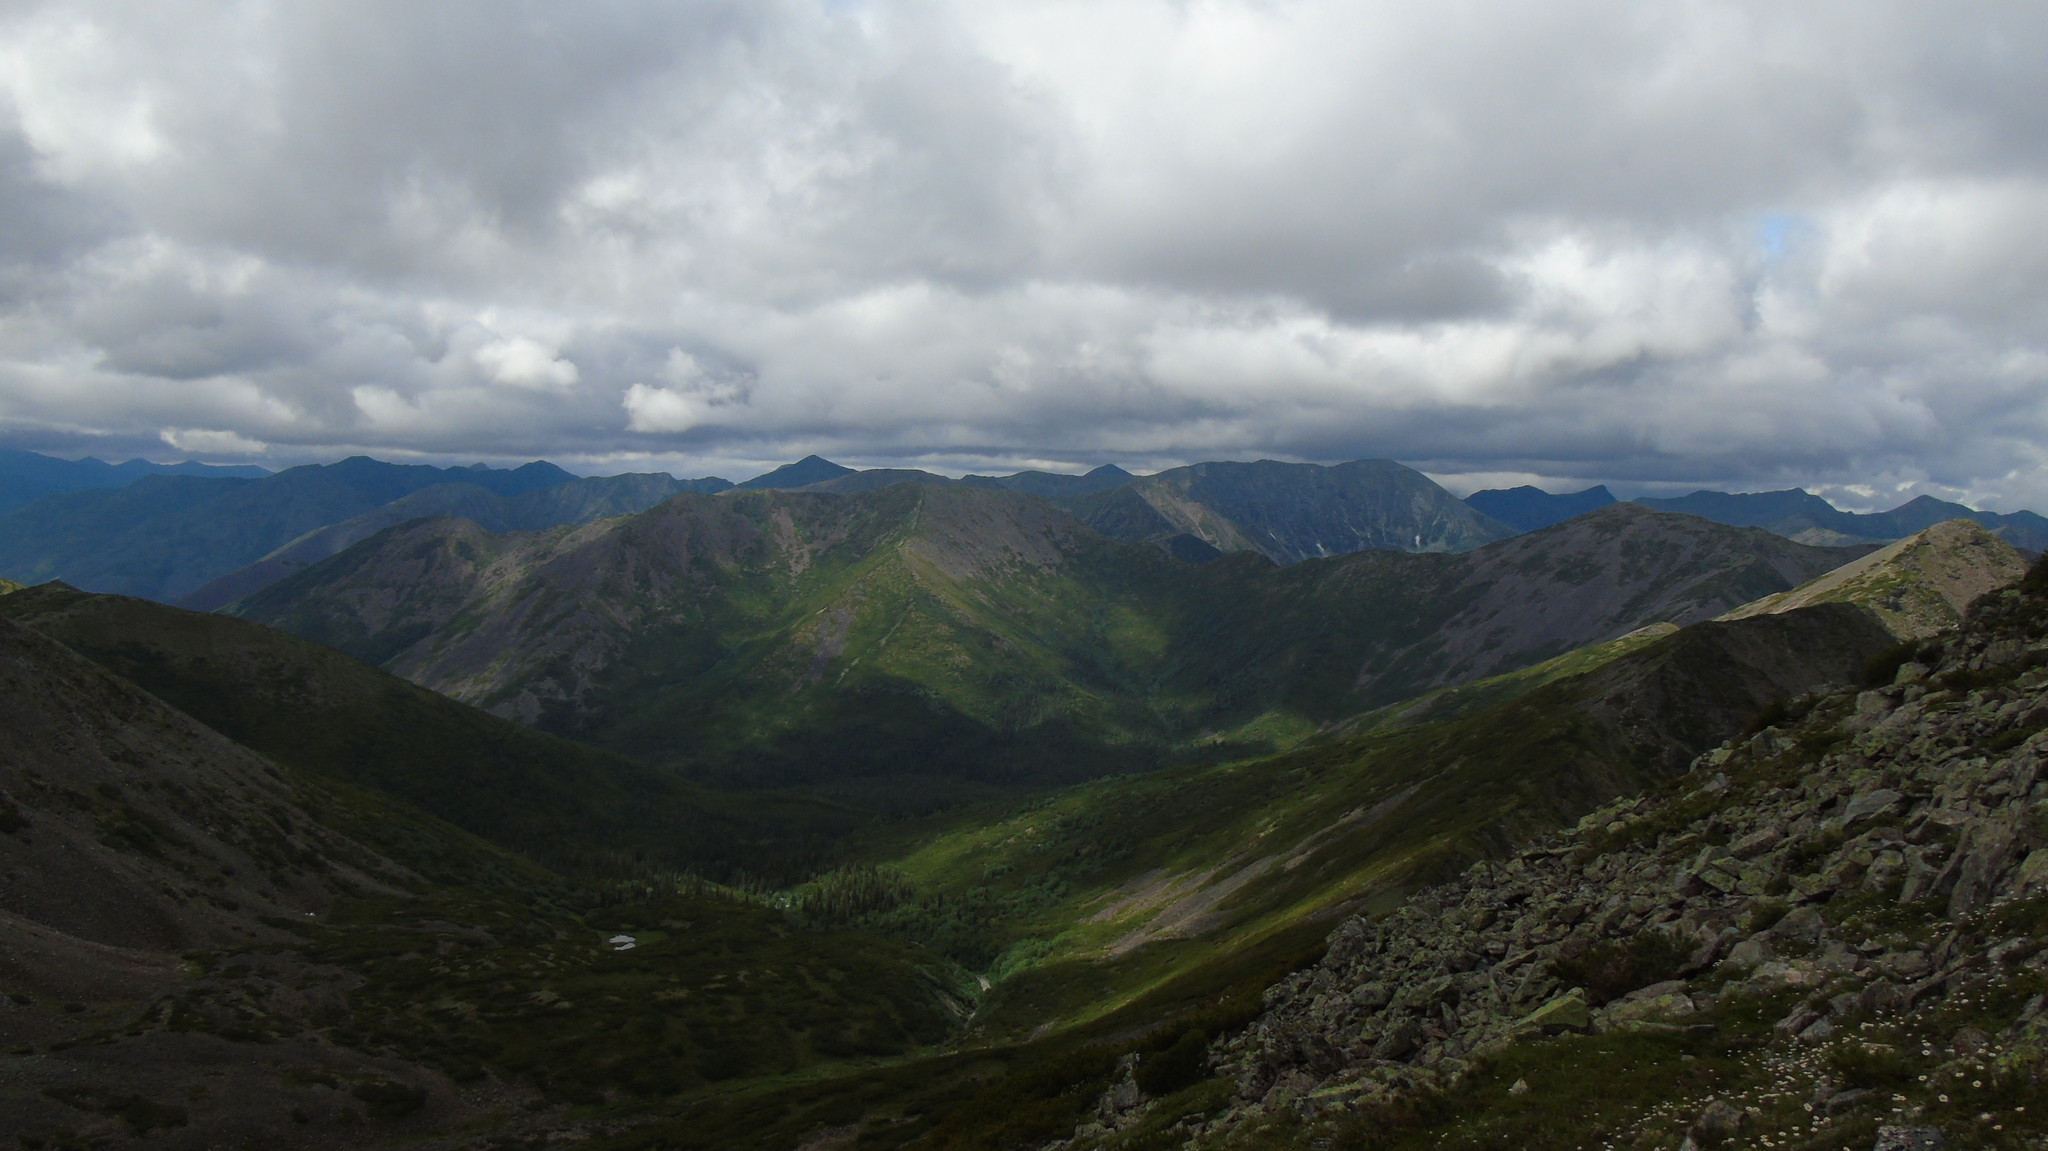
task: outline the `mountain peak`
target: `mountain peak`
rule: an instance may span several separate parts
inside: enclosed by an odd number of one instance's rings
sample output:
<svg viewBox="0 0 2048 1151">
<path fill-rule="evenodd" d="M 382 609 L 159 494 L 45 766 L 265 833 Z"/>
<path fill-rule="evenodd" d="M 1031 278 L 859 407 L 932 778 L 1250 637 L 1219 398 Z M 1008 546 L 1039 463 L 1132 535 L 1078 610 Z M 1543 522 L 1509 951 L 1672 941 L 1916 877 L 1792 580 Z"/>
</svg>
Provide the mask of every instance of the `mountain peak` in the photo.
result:
<svg viewBox="0 0 2048 1151">
<path fill-rule="evenodd" d="M 1849 602 L 1874 613 L 1891 632 L 1904 639 L 1922 639 L 1959 623 L 1967 606 L 1981 594 L 2022 578 L 2029 563 L 2019 551 L 1977 523 L 1959 517 L 1933 525 L 1790 590 L 1754 601 L 1720 618 L 1730 620 L 1783 612 L 1827 602 Z"/>
<path fill-rule="evenodd" d="M 1463 501 L 1483 514 L 1518 531 L 1533 531 L 1614 503 L 1615 499 L 1603 484 L 1572 493 L 1553 494 L 1533 486 L 1524 485 L 1510 489 L 1491 489 L 1474 492 Z"/>
<path fill-rule="evenodd" d="M 844 467 L 812 453 L 796 462 L 780 466 L 772 471 L 735 485 L 732 490 L 758 490 L 799 488 L 854 473 L 855 469 Z"/>
</svg>

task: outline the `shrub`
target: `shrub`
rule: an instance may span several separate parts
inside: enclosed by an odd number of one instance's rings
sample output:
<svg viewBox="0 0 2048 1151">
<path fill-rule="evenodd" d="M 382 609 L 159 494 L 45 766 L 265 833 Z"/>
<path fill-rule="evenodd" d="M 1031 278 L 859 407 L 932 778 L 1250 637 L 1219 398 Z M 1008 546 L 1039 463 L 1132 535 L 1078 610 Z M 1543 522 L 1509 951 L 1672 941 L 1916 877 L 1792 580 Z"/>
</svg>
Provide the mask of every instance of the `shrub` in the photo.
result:
<svg viewBox="0 0 2048 1151">
<path fill-rule="evenodd" d="M 1904 1054 L 1894 1048 L 1858 1042 L 1849 1042 L 1838 1047 L 1828 1055 L 1830 1066 L 1847 1086 L 1875 1089 L 1903 1085 L 1914 1080 L 1914 1066 Z"/>
<path fill-rule="evenodd" d="M 1157 1097 L 1175 1093 L 1208 1078 L 1206 1059 L 1208 1040 L 1202 1031 L 1190 1029 L 1166 1050 L 1146 1057 L 1137 1070 L 1135 1078 L 1138 1086 L 1149 1095 Z"/>
<path fill-rule="evenodd" d="M 417 1112 L 424 1105 L 426 1092 L 422 1089 L 384 1079 L 372 1079 L 356 1085 L 349 1094 L 364 1103 L 370 1116 L 380 1119 L 399 1119 Z"/>
<path fill-rule="evenodd" d="M 1627 939 L 1598 942 L 1575 957 L 1555 959 L 1551 966 L 1552 973 L 1564 982 L 1586 988 L 1591 1003 L 1598 1005 L 1645 986 L 1675 978 L 1693 949 L 1666 931 L 1645 930 Z"/>
<path fill-rule="evenodd" d="M 1909 640 L 1889 647 L 1868 658 L 1864 667 L 1862 681 L 1863 687 L 1872 688 L 1889 685 L 1896 677 L 1898 669 L 1921 654 L 1924 646 L 1920 641 Z"/>
</svg>

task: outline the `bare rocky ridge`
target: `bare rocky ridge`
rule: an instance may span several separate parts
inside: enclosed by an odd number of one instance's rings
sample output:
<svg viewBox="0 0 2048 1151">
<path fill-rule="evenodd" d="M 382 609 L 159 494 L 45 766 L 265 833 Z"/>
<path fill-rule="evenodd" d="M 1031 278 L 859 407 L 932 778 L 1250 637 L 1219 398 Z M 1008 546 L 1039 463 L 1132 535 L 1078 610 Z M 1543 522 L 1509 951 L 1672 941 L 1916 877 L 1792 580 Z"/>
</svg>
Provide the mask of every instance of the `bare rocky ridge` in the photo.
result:
<svg viewBox="0 0 2048 1151">
<path fill-rule="evenodd" d="M 1936 1126 L 1967 1145 L 2033 1146 L 2048 1117 L 2016 1105 L 2038 1102 L 2048 1053 L 2048 845 L 2038 823 L 2048 785 L 2048 582 L 1982 600 L 1964 628 L 1877 667 L 1890 686 L 1809 695 L 1765 729 L 1702 756 L 1673 787 L 1614 803 L 1504 861 L 1480 863 L 1380 920 L 1355 916 L 1336 928 L 1323 961 L 1273 986 L 1259 1021 L 1211 1049 L 1213 1064 L 1236 1084 L 1226 1112 L 1171 1120 L 1197 1146 L 1397 1131 L 1437 1114 L 1438 1130 L 1497 1146 L 1534 1138 L 1528 1092 L 1593 1090 L 1543 1067 L 1551 1036 L 1652 1036 L 1686 1059 L 1734 1056 L 1755 1075 L 1677 1081 L 1614 1118 L 1575 1117 L 1576 1134 L 1637 1146 L 1706 1145 L 1737 1131 L 1773 1133 L 1797 1146 L 1867 1145 L 1880 1124 Z M 1052 1147 L 1093 1149 L 1158 1126 L 1143 1092 L 1130 1085 L 1103 1097 L 1097 1119 Z"/>
<path fill-rule="evenodd" d="M 1721 618 L 1734 619 L 1758 614 L 1779 613 L 1823 602 L 1853 602 L 1873 612 L 1901 639 L 1923 639 L 1958 625 L 1967 606 L 1981 595 L 2018 580 L 2027 570 L 2027 560 L 2018 550 L 1969 520 L 1950 520 L 1918 532 L 1791 590 L 1757 601 Z"/>
<path fill-rule="evenodd" d="M 1264 460 L 1253 463 L 1220 462 L 1191 465 L 1132 480 L 1117 488 L 1069 501 L 1076 515 L 1111 538 L 1174 547 L 1179 540 L 1194 540 L 1218 552 L 1253 551 L 1279 564 L 1377 549 L 1411 552 L 1462 552 L 1512 536 L 1514 531 L 1461 502 L 1419 472 L 1390 460 L 1361 460 L 1329 467 Z"/>
</svg>

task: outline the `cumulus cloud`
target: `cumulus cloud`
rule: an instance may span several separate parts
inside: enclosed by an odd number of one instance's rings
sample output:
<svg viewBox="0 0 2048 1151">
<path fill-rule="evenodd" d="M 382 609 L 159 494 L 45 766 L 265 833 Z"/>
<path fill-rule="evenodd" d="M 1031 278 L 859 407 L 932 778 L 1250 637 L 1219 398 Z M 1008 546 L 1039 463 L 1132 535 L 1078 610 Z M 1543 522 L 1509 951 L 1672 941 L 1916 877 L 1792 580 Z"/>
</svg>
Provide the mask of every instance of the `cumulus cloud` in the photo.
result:
<svg viewBox="0 0 2048 1151">
<path fill-rule="evenodd" d="M 672 348 L 660 374 L 669 386 L 652 386 L 636 382 L 628 388 L 622 402 L 628 414 L 628 430 L 646 433 L 674 433 L 687 431 L 716 418 L 717 410 L 745 399 L 747 391 L 744 381 L 714 378 L 691 354 Z"/>
<path fill-rule="evenodd" d="M 243 456 L 259 454 L 267 450 L 268 445 L 227 430 L 187 428 L 166 428 L 161 430 L 160 437 L 163 442 L 180 451 L 197 455 L 216 456 L 226 455 Z"/>
<path fill-rule="evenodd" d="M 578 383 L 579 373 L 574 363 L 563 358 L 553 349 L 537 341 L 522 336 L 493 341 L 476 350 L 472 355 L 497 383 L 529 388 L 568 387 Z"/>
<path fill-rule="evenodd" d="M 2028 47 L 2048 41 L 2048 9 L 2016 2 L 1740 3 L 1425 6 L 1343 0 L 1038 0 L 995 6 L 943 0 L 701 0 L 561 8 L 536 2 L 224 4 L 46 0 L 0 11 L 0 443 L 51 450 L 322 458 L 346 451 L 463 461 L 546 456 L 586 467 L 740 472 L 814 450 L 855 462 L 970 470 L 1121 463 L 1139 469 L 1209 458 L 1403 458 L 1463 489 L 1500 476 L 1641 490 L 1805 485 L 1860 507 L 1925 492 L 2006 509 L 2048 501 L 2048 81 Z"/>
</svg>

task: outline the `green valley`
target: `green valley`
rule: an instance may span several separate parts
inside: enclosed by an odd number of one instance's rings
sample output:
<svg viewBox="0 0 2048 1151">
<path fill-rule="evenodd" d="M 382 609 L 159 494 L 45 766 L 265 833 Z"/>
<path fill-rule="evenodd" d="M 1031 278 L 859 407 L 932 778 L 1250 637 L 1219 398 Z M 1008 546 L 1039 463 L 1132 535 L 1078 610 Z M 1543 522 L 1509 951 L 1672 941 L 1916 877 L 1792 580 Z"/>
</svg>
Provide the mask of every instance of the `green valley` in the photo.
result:
<svg viewBox="0 0 2048 1151">
<path fill-rule="evenodd" d="M 1831 573 L 1839 554 L 1622 504 L 1464 554 L 1369 553 L 1276 566 L 1252 553 L 1191 565 L 1154 546 L 1107 540 L 1044 501 L 987 488 L 900 484 L 872 492 L 685 495 L 641 515 L 519 534 L 431 518 L 388 528 L 246 601 L 284 605 L 305 639 L 253 622 L 47 584 L 0 596 L 8 742 L 0 864 L 35 879 L 4 903 L 8 1066 L 35 1069 L 0 1091 L 0 1114 L 47 1147 L 118 1136 L 201 1143 L 238 1130 L 308 1146 L 578 1141 L 597 1147 L 1042 1147 L 1065 1139 L 1161 1147 L 1230 1131 L 1285 1147 L 1313 1137 L 1269 1109 L 1297 1057 L 1253 1047 L 1277 993 L 1326 966 L 1344 932 L 1411 913 L 1411 900 L 1600 809 L 1615 828 L 1690 771 L 1844 685 L 1922 674 L 1947 632 L 1919 625 L 2022 569 L 2014 552 L 1974 529 L 1943 528 Z M 412 681 L 459 673 L 496 716 Z M 708 762 L 755 764 L 718 779 Z"/>
</svg>

